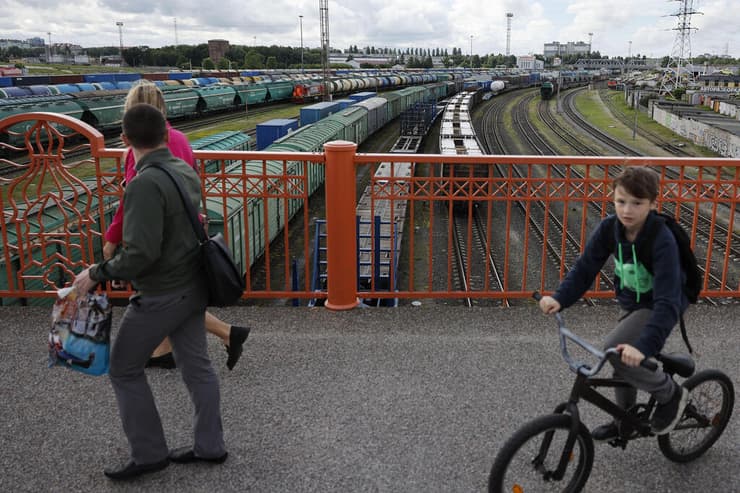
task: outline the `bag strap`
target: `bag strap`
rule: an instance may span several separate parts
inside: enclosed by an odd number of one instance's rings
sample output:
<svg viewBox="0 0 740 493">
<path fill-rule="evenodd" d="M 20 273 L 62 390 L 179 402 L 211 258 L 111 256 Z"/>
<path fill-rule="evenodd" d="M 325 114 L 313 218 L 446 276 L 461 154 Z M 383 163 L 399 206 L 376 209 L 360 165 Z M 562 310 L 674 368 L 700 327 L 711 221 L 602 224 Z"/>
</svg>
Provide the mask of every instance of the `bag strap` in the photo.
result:
<svg viewBox="0 0 740 493">
<path fill-rule="evenodd" d="M 183 186 L 180 179 L 159 163 L 152 163 L 150 166 L 158 169 L 164 172 L 173 182 L 178 192 L 186 210 L 193 229 L 201 244 L 205 243 L 209 239 L 199 219 L 196 211 L 192 204 L 186 197 Z"/>
</svg>

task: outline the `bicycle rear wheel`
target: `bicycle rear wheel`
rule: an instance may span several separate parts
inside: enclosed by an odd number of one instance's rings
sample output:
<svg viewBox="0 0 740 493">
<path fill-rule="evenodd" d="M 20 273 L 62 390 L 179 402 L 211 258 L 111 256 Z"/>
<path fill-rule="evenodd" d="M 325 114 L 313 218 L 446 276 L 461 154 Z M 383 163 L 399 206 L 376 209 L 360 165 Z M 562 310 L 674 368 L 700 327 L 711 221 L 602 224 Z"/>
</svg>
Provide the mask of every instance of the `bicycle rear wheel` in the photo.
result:
<svg viewBox="0 0 740 493">
<path fill-rule="evenodd" d="M 573 449 L 569 455 L 564 477 L 560 480 L 556 480 L 551 476 L 557 468 L 570 430 L 572 417 L 564 414 L 553 414 L 537 418 L 519 429 L 504 445 L 496 457 L 489 476 L 489 493 L 511 493 L 552 491 L 577 492 L 581 490 L 587 481 L 592 467 L 594 455 L 593 442 L 588 430 L 583 424 L 579 423 Z M 542 444 L 546 444 L 550 438 L 549 446 Z"/>
<path fill-rule="evenodd" d="M 670 460 L 681 463 L 691 461 L 697 458 L 707 451 L 717 440 L 723 432 L 730 418 L 734 404 L 734 389 L 732 381 L 723 373 L 717 370 L 705 370 L 693 375 L 682 384 L 690 392 L 689 401 L 683 415 L 675 429 L 668 434 L 659 436 L 658 442 L 661 452 Z"/>
</svg>

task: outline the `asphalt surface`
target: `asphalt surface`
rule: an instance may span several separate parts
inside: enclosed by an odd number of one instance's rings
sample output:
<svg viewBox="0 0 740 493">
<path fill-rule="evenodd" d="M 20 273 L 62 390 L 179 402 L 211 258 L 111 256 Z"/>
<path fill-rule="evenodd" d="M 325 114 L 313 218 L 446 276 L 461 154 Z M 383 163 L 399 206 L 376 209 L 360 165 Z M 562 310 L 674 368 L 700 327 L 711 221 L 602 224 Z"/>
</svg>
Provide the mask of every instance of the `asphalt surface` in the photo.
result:
<svg viewBox="0 0 740 493">
<path fill-rule="evenodd" d="M 490 467 L 503 441 L 528 420 L 549 412 L 567 397 L 573 378 L 560 356 L 553 319 L 543 315 L 532 306 L 505 309 L 448 307 L 426 303 L 417 307 L 359 309 L 338 313 L 322 308 L 237 307 L 215 311 L 225 320 L 253 327 L 241 361 L 231 373 L 225 367 L 226 353 L 216 338 L 209 336 L 209 351 L 221 381 L 223 419 L 229 458 L 223 465 L 172 465 L 164 470 L 123 484 L 110 481 L 102 473 L 103 468 L 128 461 L 128 451 L 108 377 L 90 377 L 66 369 L 45 367 L 50 308 L 0 307 L 0 339 L 2 345 L 0 406 L 2 491 L 168 491 L 333 492 L 484 492 Z M 593 470 L 585 492 L 739 492 L 740 484 L 740 421 L 735 413 L 721 439 L 704 456 L 688 464 L 674 464 L 660 453 L 655 439 L 635 440 L 625 451 L 597 443 Z M 740 387 L 740 306 L 732 304 L 718 307 L 694 306 L 686 316 L 693 345 L 699 353 L 697 368 L 720 368 Z M 190 402 L 177 370 L 148 369 L 147 373 L 159 406 L 170 447 L 188 445 L 192 439 Z M 574 307 L 564 314 L 570 328 L 591 341 L 598 341 L 617 311 L 611 307 Z M 580 410 L 588 427 L 603 423 L 606 415 L 584 403 Z M 683 349 L 678 329 L 669 340 L 668 349 Z M 120 321 L 121 310 L 116 308 L 114 326 Z"/>
</svg>

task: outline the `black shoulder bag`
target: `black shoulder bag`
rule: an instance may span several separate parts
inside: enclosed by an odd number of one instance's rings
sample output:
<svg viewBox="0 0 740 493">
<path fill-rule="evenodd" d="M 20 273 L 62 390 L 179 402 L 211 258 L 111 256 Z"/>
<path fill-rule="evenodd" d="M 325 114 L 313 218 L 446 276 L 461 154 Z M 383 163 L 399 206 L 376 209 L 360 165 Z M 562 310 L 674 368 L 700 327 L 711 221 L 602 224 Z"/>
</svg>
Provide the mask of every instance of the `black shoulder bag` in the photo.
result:
<svg viewBox="0 0 740 493">
<path fill-rule="evenodd" d="M 179 179 L 164 167 L 157 164 L 151 164 L 166 173 L 175 185 L 182 200 L 195 233 L 198 238 L 201 249 L 203 266 L 205 271 L 208 291 L 208 305 L 221 307 L 235 304 L 241 297 L 246 287 L 244 277 L 239 271 L 221 233 L 208 237 L 191 202 L 187 198 L 183 187 Z"/>
</svg>

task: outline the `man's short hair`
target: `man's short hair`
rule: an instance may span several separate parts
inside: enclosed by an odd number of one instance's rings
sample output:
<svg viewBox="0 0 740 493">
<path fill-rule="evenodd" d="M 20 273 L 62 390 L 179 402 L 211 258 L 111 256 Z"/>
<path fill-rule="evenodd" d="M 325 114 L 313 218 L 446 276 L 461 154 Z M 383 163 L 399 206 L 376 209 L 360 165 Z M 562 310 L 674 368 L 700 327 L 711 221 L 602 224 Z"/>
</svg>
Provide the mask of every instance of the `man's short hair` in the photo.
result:
<svg viewBox="0 0 740 493">
<path fill-rule="evenodd" d="M 614 180 L 613 187 L 621 186 L 632 196 L 642 199 L 649 199 L 651 202 L 656 200 L 660 190 L 659 176 L 657 172 L 645 166 L 626 166 L 623 170 Z"/>
<path fill-rule="evenodd" d="M 144 149 L 150 149 L 157 148 L 166 141 L 166 137 L 167 131 L 165 118 L 159 109 L 149 104 L 143 103 L 139 103 L 134 105 L 124 113 L 122 121 L 122 131 L 132 147 Z"/>
</svg>

